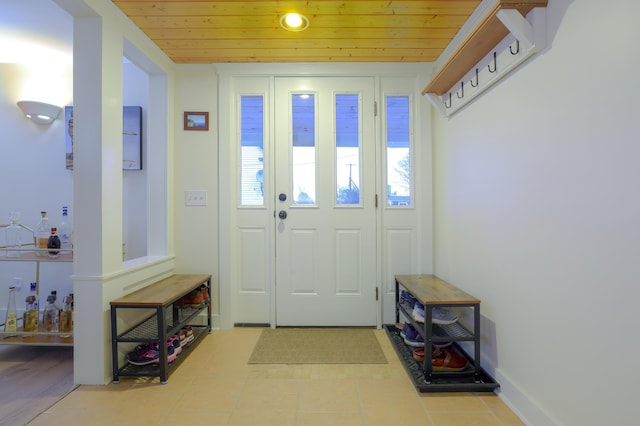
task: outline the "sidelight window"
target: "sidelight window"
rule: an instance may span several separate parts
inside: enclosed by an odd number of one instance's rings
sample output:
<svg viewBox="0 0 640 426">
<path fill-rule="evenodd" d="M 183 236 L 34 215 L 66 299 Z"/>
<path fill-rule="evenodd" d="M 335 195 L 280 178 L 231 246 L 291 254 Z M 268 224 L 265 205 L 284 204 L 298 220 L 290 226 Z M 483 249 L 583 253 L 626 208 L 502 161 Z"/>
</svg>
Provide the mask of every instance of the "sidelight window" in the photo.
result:
<svg viewBox="0 0 640 426">
<path fill-rule="evenodd" d="M 411 198 L 412 188 L 411 152 L 410 145 L 411 138 L 410 123 L 410 100 L 409 96 L 394 95 L 385 97 L 386 126 L 387 200 L 387 206 L 412 206 Z"/>
</svg>

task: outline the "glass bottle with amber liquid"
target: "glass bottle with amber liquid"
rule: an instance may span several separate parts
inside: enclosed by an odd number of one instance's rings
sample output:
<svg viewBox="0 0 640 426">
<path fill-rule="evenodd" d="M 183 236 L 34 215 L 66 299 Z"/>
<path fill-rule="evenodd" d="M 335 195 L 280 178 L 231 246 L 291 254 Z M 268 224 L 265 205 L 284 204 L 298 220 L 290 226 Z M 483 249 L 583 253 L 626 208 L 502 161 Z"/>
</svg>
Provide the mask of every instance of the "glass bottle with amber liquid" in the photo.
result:
<svg viewBox="0 0 640 426">
<path fill-rule="evenodd" d="M 49 238 L 51 235 L 51 229 L 46 211 L 41 211 L 41 218 L 35 230 L 36 255 L 40 257 L 45 257 L 48 255 L 47 250 L 47 246 Z"/>
<path fill-rule="evenodd" d="M 59 329 L 60 334 L 61 332 L 61 337 L 69 337 L 72 335 L 73 325 L 73 297 L 70 295 L 63 297 L 63 307 L 61 312 L 60 310 Z"/>
<path fill-rule="evenodd" d="M 25 332 L 33 332 L 37 331 L 38 325 L 38 319 L 39 313 L 37 296 L 35 294 L 34 288 L 29 296 L 27 296 L 25 301 L 26 305 L 25 307 L 25 311 L 23 315 L 23 328 Z M 33 287 L 35 287 L 35 283 L 32 283 Z"/>
</svg>

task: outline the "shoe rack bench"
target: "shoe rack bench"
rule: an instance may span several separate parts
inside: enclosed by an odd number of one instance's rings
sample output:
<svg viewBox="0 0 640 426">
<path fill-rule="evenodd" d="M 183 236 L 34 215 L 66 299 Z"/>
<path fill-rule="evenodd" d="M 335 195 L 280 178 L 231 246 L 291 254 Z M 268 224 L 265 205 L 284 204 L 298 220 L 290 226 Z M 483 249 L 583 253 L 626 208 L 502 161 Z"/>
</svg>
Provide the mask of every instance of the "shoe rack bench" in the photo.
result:
<svg viewBox="0 0 640 426">
<path fill-rule="evenodd" d="M 385 325 L 385 329 L 396 351 L 418 391 L 423 392 L 473 392 L 492 391 L 500 386 L 480 367 L 480 301 L 463 291 L 433 275 L 396 275 L 395 281 L 396 323 L 400 323 L 401 317 L 406 321 L 411 323 L 425 341 L 425 355 L 422 364 L 413 359 L 413 347 L 406 345 L 396 325 Z M 452 342 L 452 348 L 468 360 L 467 367 L 461 371 L 433 371 L 431 361 L 431 349 L 433 343 Z M 442 325 L 432 323 L 432 307 L 448 308 L 457 307 L 471 309 L 473 316 L 473 326 L 470 330 L 458 322 L 452 324 Z M 403 289 L 412 295 L 425 306 L 425 323 L 417 322 L 412 315 L 413 307 L 400 302 L 400 294 Z M 459 342 L 467 342 L 473 345 L 473 356 L 469 357 L 460 347 Z"/>
<path fill-rule="evenodd" d="M 162 384 L 167 382 L 169 374 L 175 369 L 212 329 L 211 314 L 211 275 L 174 275 L 110 302 L 113 374 L 113 383 L 119 383 L 120 377 L 130 376 L 137 377 L 159 377 Z M 159 349 L 159 363 L 141 366 L 125 362 L 124 366 L 119 366 L 119 344 L 158 343 Z M 194 340 L 189 346 L 184 347 L 182 353 L 170 365 L 168 361 L 167 338 L 176 334 L 187 325 L 192 325 Z M 184 296 L 203 285 L 207 286 L 209 297 L 197 306 L 178 306 L 177 302 Z M 118 320 L 132 313 L 133 309 L 147 311 L 145 316 L 132 327 L 122 331 L 118 330 Z M 206 325 L 193 324 L 195 318 L 206 311 Z"/>
</svg>

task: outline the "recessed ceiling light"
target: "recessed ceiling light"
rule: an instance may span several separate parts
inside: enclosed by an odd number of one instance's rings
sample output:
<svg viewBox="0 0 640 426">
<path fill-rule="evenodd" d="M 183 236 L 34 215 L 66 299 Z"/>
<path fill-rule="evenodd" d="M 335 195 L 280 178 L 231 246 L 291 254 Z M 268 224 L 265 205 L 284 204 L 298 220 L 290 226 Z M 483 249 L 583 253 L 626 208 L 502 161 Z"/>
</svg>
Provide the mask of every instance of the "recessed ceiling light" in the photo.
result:
<svg viewBox="0 0 640 426">
<path fill-rule="evenodd" d="M 296 13 L 289 13 L 284 15 L 280 19 L 280 23 L 281 27 L 288 31 L 292 31 L 296 32 L 305 30 L 309 25 L 309 21 L 307 17 L 303 15 Z"/>
</svg>

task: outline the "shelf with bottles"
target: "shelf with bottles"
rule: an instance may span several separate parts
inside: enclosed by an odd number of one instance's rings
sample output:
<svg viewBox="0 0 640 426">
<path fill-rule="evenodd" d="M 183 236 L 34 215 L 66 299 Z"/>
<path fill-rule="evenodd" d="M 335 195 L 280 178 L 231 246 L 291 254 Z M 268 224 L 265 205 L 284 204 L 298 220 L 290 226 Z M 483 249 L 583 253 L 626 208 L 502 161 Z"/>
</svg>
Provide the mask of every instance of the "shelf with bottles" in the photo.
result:
<svg viewBox="0 0 640 426">
<path fill-rule="evenodd" d="M 12 344 L 19 345 L 60 346 L 73 346 L 71 307 L 66 309 L 59 305 L 50 308 L 52 317 L 47 321 L 47 307 L 38 304 L 38 300 L 44 303 L 45 298 L 40 296 L 40 275 L 41 263 L 62 262 L 73 262 L 73 251 L 69 237 L 71 228 L 67 221 L 66 208 L 63 208 L 63 219 L 60 224 L 65 233 L 65 244 L 56 236 L 58 228 L 50 226 L 45 212 L 41 212 L 41 221 L 35 230 L 20 223 L 20 214 L 12 211 L 9 225 L 0 225 L 5 231 L 4 245 L 0 245 L 0 262 L 30 262 L 35 264 L 35 277 L 31 277 L 28 282 L 31 282 L 30 294 L 25 301 L 27 304 L 25 309 L 16 309 L 15 301 L 11 302 L 15 298 L 14 287 L 10 287 L 9 305 L 7 308 L 4 323 L 0 323 L 0 345 Z M 20 285 L 15 284 L 15 291 L 19 293 L 23 280 L 14 274 L 14 280 L 20 280 Z M 57 267 L 49 267 L 48 272 L 59 272 Z M 16 266 L 16 270 L 24 272 L 25 268 Z M 55 290 L 52 290 L 53 301 L 56 302 Z M 63 297 L 62 301 L 68 298 L 72 301 L 72 295 Z M 34 299 L 29 307 L 29 297 Z M 9 318 L 10 311 L 14 313 L 13 317 Z M 40 306 L 46 309 L 40 311 Z"/>
<path fill-rule="evenodd" d="M 17 315 L 14 287 L 10 287 L 10 297 L 5 322 L 0 324 L 0 344 L 42 345 L 73 346 L 73 294 L 63 297 L 61 306 L 57 302 L 57 295 L 54 290 L 47 298 L 47 306 L 40 312 L 37 296 L 35 292 L 35 286 L 33 286 L 30 294 L 26 299 L 26 308 L 22 313 L 21 317 Z M 13 318 L 9 317 L 11 312 L 13 312 Z"/>
<path fill-rule="evenodd" d="M 18 246 L 11 246 L 8 244 L 0 245 L 0 261 L 59 262 L 73 262 L 73 248 L 66 248 L 58 247 L 49 249 L 47 248 L 38 248 L 35 232 L 30 228 L 22 224 L 11 224 L 0 224 L 0 228 L 4 228 L 8 229 L 13 226 L 17 226 L 31 233 L 32 235 L 31 242 L 20 242 Z"/>
<path fill-rule="evenodd" d="M 10 224 L 0 224 L 0 228 L 4 228 L 5 237 L 4 245 L 0 245 L 0 260 L 11 261 L 73 261 L 72 239 L 72 226 L 68 214 L 68 208 L 63 205 L 62 218 L 58 226 L 51 226 L 46 210 L 40 212 L 41 218 L 35 229 L 29 227 L 20 222 L 21 214 L 15 210 L 9 214 Z M 22 231 L 26 231 L 27 236 L 25 239 Z"/>
<path fill-rule="evenodd" d="M 4 332 L 4 325 L 0 325 L 0 344 L 5 345 L 22 345 L 45 346 L 73 346 L 73 333 L 49 332 L 39 327 L 37 331 L 33 331 L 25 332 L 23 327 L 18 327 L 17 332 Z"/>
<path fill-rule="evenodd" d="M 4 246 L 0 246 L 0 261 L 14 261 L 37 262 L 73 262 L 73 249 L 55 249 L 60 253 L 55 257 L 51 257 L 48 255 L 38 255 L 37 251 L 34 247 L 17 249 L 10 249 L 19 254 L 16 256 L 8 256 L 2 252 L 4 251 Z"/>
<path fill-rule="evenodd" d="M 5 345 L 22 345 L 45 346 L 73 346 L 73 332 L 47 331 L 46 330 L 42 320 L 35 331 L 25 331 L 23 326 L 18 327 L 16 332 L 12 332 L 4 331 L 4 324 L 0 324 L 0 344 Z M 19 322 L 22 318 L 18 317 Z"/>
</svg>

